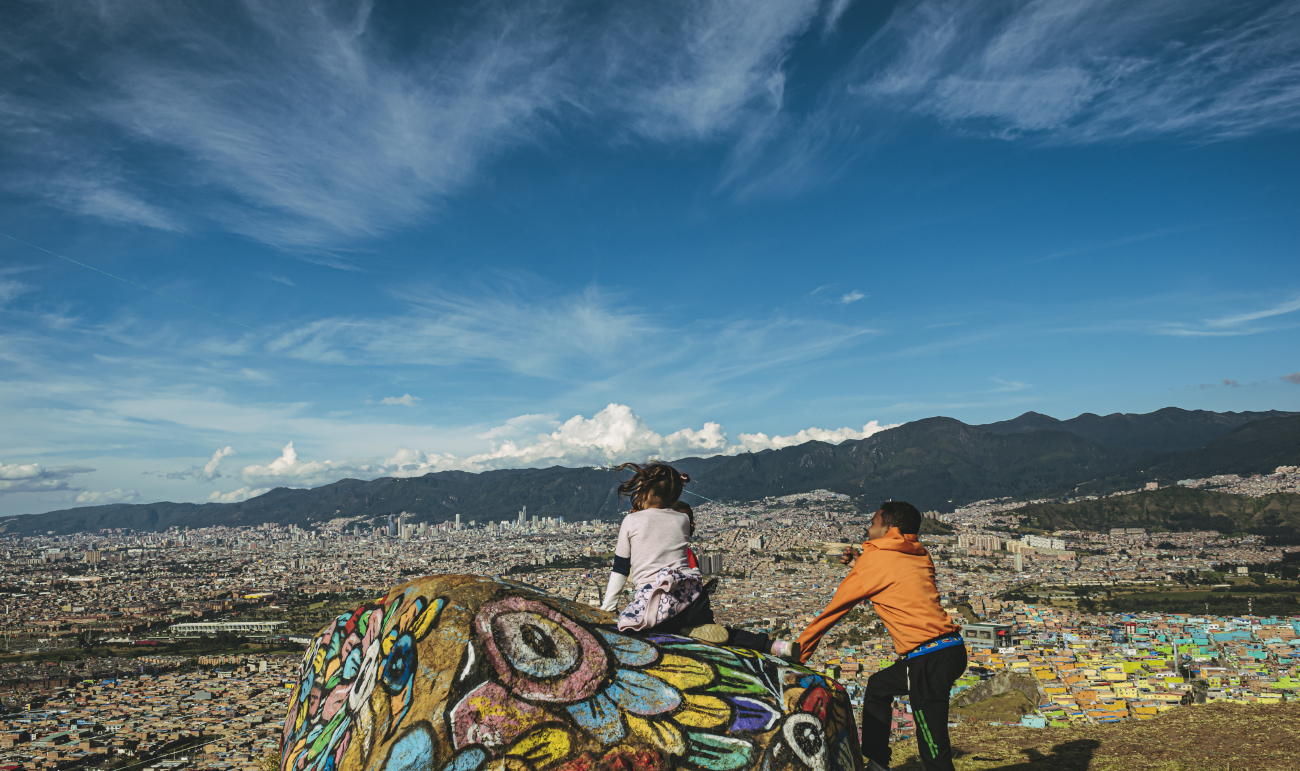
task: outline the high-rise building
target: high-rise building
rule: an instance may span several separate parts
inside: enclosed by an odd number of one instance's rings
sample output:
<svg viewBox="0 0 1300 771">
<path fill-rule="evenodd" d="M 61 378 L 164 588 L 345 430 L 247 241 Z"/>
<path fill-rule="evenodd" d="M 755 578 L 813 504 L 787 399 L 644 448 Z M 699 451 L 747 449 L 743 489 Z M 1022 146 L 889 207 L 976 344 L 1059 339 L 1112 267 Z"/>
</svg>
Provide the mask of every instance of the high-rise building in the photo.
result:
<svg viewBox="0 0 1300 771">
<path fill-rule="evenodd" d="M 1002 541 L 999 537 L 992 535 L 980 533 L 965 533 L 958 536 L 958 548 L 962 548 L 988 552 L 999 551 L 1002 547 Z"/>
</svg>

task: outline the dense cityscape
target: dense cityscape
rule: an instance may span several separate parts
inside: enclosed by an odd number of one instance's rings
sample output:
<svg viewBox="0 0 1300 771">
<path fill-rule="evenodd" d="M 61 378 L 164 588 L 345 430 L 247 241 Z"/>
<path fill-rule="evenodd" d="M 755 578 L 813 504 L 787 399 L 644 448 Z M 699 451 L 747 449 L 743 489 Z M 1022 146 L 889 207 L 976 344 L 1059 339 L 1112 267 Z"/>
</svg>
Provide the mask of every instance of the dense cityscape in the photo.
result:
<svg viewBox="0 0 1300 771">
<path fill-rule="evenodd" d="M 254 769 L 276 751 L 278 730 L 305 641 L 333 615 L 414 576 L 442 573 L 504 574 L 566 599 L 598 605 L 617 531 L 617 523 L 534 517 L 523 511 L 510 521 L 415 523 L 402 514 L 385 521 L 324 520 L 313 526 L 175 529 L 160 533 L 118 531 L 5 539 L 0 588 L 5 597 L 0 693 L 6 714 L 0 736 L 0 767 L 8 771 L 69 768 Z M 1267 545 L 1261 536 L 1228 537 L 1214 531 L 1150 533 L 1141 528 L 1018 534 L 1020 501 L 977 502 L 947 514 L 930 513 L 922 540 L 934 556 L 941 602 L 966 634 L 971 666 L 953 695 L 1007 670 L 1035 683 L 1014 719 L 1028 727 L 1147 719 L 1163 711 L 1214 701 L 1278 702 L 1297 695 L 1300 617 L 1253 607 L 1288 577 L 1268 566 L 1284 564 L 1300 547 Z M 862 541 L 869 518 L 844 495 L 819 491 L 739 504 L 704 502 L 695 508 L 694 547 L 705 571 L 720 579 L 712 599 L 720 622 L 788 637 L 797 635 L 825 605 L 846 571 L 837 558 L 845 546 Z M 848 615 L 824 640 L 809 665 L 837 677 L 857 699 L 867 676 L 894 661 L 893 646 L 868 606 Z M 1178 484 L 1256 496 L 1296 489 L 1297 469 L 1285 466 L 1272 475 L 1188 480 Z M 1181 596 L 1184 608 L 1124 610 L 1119 604 Z M 911 730 L 906 703 L 895 709 L 900 736 Z M 1245 607 L 1216 613 L 1229 600 Z"/>
</svg>

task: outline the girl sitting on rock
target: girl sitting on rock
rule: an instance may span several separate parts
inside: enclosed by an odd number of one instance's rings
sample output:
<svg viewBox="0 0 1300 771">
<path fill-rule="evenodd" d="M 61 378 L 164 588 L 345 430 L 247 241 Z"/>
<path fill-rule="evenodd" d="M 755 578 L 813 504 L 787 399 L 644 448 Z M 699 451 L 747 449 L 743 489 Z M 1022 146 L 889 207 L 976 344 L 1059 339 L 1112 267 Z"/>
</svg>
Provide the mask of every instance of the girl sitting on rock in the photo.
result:
<svg viewBox="0 0 1300 771">
<path fill-rule="evenodd" d="M 798 658 L 797 642 L 771 640 L 767 635 L 723 627 L 715 622 L 708 594 L 703 591 L 702 578 L 698 569 L 690 565 L 688 544 L 691 531 L 691 517 L 674 509 L 689 478 L 667 464 L 657 462 L 644 465 L 625 463 L 618 470 L 632 472 L 632 477 L 618 486 L 619 497 L 630 497 L 632 511 L 624 518 L 620 530 L 610 578 L 601 609 L 615 611 L 618 597 L 630 576 L 635 588 L 633 599 L 618 617 L 619 631 L 649 632 L 685 635 L 716 644 L 731 644 L 786 658 Z"/>
</svg>

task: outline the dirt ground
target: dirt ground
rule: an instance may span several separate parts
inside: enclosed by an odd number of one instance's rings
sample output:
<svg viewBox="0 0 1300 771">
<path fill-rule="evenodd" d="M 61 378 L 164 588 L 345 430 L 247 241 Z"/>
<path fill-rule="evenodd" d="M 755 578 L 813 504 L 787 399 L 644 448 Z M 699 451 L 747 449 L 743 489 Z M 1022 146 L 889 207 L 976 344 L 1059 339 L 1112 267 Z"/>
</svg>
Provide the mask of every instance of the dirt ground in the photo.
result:
<svg viewBox="0 0 1300 771">
<path fill-rule="evenodd" d="M 1275 705 L 1216 704 L 1175 710 L 1152 720 L 1086 727 L 1036 729 L 969 723 L 951 729 L 957 771 L 1197 771 L 1300 771 L 1300 703 Z M 904 771 L 922 771 L 914 740 L 897 743 L 891 767 Z"/>
</svg>

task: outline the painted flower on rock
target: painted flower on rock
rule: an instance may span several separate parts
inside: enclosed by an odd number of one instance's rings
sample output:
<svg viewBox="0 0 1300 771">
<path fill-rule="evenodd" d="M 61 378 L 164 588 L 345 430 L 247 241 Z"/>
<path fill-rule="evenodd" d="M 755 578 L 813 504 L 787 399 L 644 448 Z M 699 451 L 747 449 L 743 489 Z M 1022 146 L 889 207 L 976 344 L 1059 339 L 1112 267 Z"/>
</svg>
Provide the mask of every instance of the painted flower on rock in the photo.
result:
<svg viewBox="0 0 1300 771">
<path fill-rule="evenodd" d="M 418 642 L 433 626 L 446 602 L 444 598 L 431 601 L 408 590 L 390 601 L 377 600 L 337 617 L 310 645 L 300 669 L 299 681 L 292 694 L 281 743 L 281 771 L 330 771 L 339 766 L 356 732 L 360 734 L 365 755 L 371 748 L 374 717 L 371 699 L 377 684 L 381 684 L 388 701 L 389 718 L 385 738 L 391 737 L 409 709 Z"/>
</svg>

